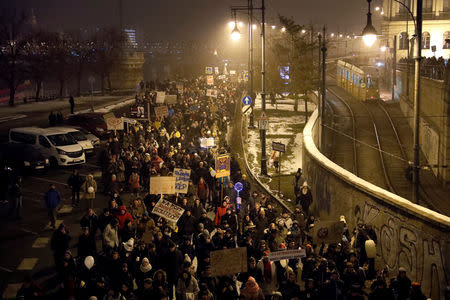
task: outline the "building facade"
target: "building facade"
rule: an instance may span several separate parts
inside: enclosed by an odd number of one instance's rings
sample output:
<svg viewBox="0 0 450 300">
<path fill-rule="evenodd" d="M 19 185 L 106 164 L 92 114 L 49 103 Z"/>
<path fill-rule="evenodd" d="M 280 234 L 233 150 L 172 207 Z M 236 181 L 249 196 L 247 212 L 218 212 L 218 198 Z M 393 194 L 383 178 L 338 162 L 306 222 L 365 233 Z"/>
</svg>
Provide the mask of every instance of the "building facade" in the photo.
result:
<svg viewBox="0 0 450 300">
<path fill-rule="evenodd" d="M 432 57 L 450 59 L 450 0 L 423 0 L 422 56 L 427 57 Z M 412 38 L 415 32 L 415 26 L 411 16 L 406 8 L 395 0 L 383 0 L 382 15 L 382 39 L 386 46 L 392 47 L 393 41 L 393 36 L 397 36 L 397 59 L 408 57 L 408 49 L 411 52 L 413 42 Z M 417 0 L 399 0 L 412 12 L 415 19 L 416 15 L 416 10 Z"/>
</svg>

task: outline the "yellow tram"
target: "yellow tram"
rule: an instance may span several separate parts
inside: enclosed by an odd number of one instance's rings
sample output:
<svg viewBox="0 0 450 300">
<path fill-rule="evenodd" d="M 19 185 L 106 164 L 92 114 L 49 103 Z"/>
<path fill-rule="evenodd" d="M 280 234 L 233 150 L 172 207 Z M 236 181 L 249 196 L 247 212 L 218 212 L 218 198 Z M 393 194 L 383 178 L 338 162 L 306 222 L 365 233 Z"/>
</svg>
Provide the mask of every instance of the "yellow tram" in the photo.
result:
<svg viewBox="0 0 450 300">
<path fill-rule="evenodd" d="M 348 62 L 341 60 L 337 60 L 337 73 L 336 75 L 337 85 L 341 87 L 354 96 L 354 97 L 363 101 L 380 99 L 379 91 L 378 86 L 378 70 L 374 67 L 366 66 L 362 66 L 358 67 Z"/>
</svg>

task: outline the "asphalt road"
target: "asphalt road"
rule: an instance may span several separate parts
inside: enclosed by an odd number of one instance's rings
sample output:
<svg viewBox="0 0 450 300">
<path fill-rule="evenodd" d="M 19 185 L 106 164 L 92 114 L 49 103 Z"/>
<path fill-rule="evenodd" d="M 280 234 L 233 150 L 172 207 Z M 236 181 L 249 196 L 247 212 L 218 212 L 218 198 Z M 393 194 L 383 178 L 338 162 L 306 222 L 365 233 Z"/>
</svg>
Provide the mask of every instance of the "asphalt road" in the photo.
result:
<svg viewBox="0 0 450 300">
<path fill-rule="evenodd" d="M 29 274 L 49 292 L 56 289 L 55 272 L 53 258 L 49 243 L 53 232 L 50 228 L 43 197 L 50 184 L 54 183 L 61 194 L 63 199 L 62 207 L 57 216 L 57 227 L 60 222 L 64 222 L 69 228 L 72 238 L 71 247 L 75 245 L 81 232 L 79 222 L 87 209 L 87 205 L 82 203 L 81 207 L 71 208 L 71 192 L 66 183 L 72 171 L 72 168 L 54 168 L 45 173 L 38 173 L 25 176 L 23 182 L 23 207 L 21 219 L 9 216 L 9 204 L 0 204 L 0 294 L 3 299 L 13 299 L 22 282 L 25 275 Z M 26 126 L 47 126 L 48 111 L 31 111 L 26 113 L 27 117 L 0 122 L 0 136 L 6 134 L 11 127 Z M 92 156 L 87 158 L 87 163 L 77 167 L 81 175 L 94 174 L 98 183 L 102 172 L 97 165 L 98 151 Z M 108 198 L 98 192 L 95 203 L 96 211 L 100 215 L 102 207 L 106 207 Z M 96 103 L 95 108 L 105 105 L 120 102 L 120 100 L 110 98 Z M 130 110 L 127 106 L 114 111 L 118 115 Z M 91 106 L 87 103 L 79 106 L 80 110 Z M 123 195 L 126 205 L 129 197 Z M 73 252 L 76 256 L 75 247 Z"/>
</svg>

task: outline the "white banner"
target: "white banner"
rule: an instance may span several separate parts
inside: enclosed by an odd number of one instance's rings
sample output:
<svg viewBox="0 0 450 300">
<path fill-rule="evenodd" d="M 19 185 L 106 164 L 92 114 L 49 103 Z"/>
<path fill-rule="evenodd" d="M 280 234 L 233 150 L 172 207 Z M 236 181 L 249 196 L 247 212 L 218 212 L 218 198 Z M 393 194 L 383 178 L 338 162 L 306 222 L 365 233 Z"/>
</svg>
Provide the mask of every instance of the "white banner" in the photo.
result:
<svg viewBox="0 0 450 300">
<path fill-rule="evenodd" d="M 152 213 L 153 213 L 167 219 L 168 220 L 175 223 L 177 222 L 184 212 L 183 208 L 164 199 L 160 199 L 156 204 L 152 211 Z"/>
<path fill-rule="evenodd" d="M 175 194 L 175 177 L 171 176 L 154 176 L 150 177 L 150 194 Z"/>
<path fill-rule="evenodd" d="M 215 145 L 215 139 L 211 137 L 212 138 L 200 138 L 200 147 L 203 148 L 207 148 L 214 147 Z"/>
<path fill-rule="evenodd" d="M 215 89 L 207 89 L 206 92 L 206 96 L 217 98 L 218 94 L 218 91 Z"/>
<path fill-rule="evenodd" d="M 268 256 L 270 261 L 272 262 L 274 261 L 278 261 L 286 259 L 294 259 L 301 258 L 306 256 L 306 252 L 305 249 L 295 249 L 293 250 L 288 250 L 280 251 L 270 252 Z"/>
<path fill-rule="evenodd" d="M 160 91 L 157 92 L 156 103 L 163 104 L 165 100 L 165 92 L 158 92 Z"/>
</svg>

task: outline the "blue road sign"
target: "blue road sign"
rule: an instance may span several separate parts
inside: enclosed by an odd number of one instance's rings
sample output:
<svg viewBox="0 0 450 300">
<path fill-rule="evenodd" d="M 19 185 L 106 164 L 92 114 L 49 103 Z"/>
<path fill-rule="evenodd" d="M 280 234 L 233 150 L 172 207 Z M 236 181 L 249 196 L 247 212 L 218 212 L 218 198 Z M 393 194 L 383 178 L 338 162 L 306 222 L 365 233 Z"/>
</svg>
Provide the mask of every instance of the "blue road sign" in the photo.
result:
<svg viewBox="0 0 450 300">
<path fill-rule="evenodd" d="M 249 105 L 253 102 L 252 101 L 251 97 L 247 95 L 248 96 L 244 96 L 242 100 L 243 104 L 245 105 Z"/>
<path fill-rule="evenodd" d="M 236 182 L 234 186 L 234 188 L 238 193 L 243 190 L 243 184 L 240 182 Z"/>
</svg>

